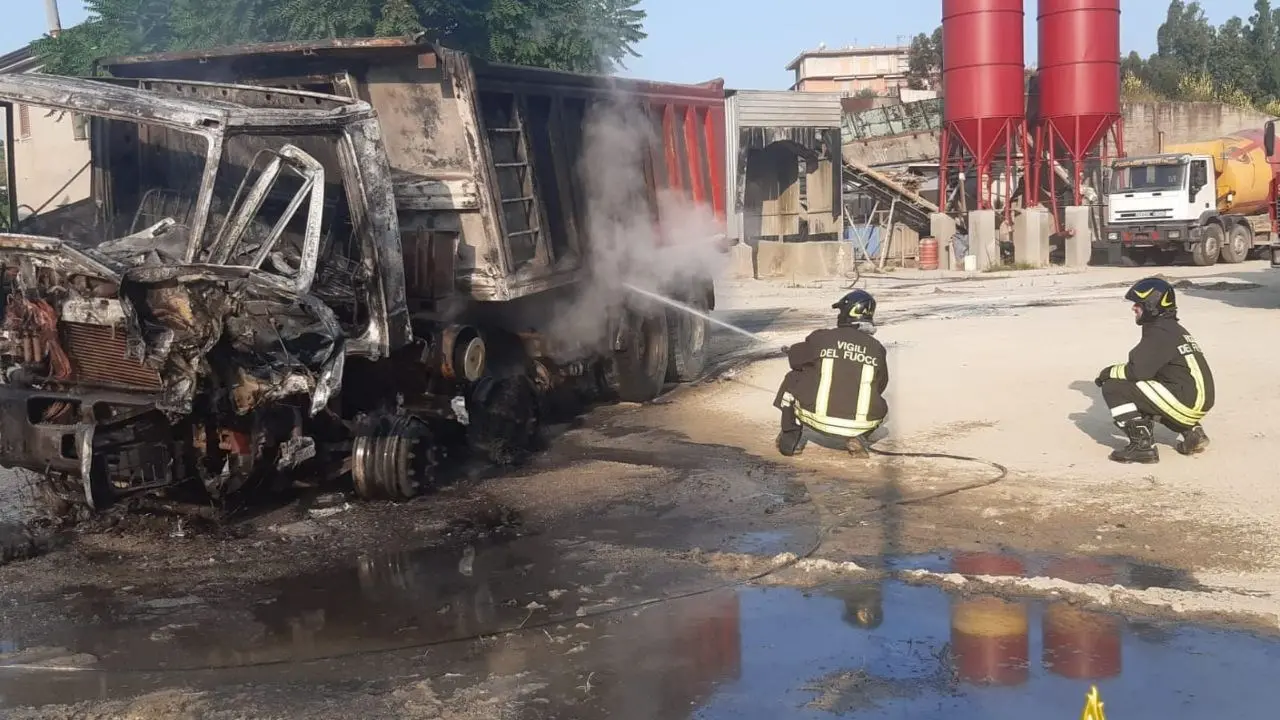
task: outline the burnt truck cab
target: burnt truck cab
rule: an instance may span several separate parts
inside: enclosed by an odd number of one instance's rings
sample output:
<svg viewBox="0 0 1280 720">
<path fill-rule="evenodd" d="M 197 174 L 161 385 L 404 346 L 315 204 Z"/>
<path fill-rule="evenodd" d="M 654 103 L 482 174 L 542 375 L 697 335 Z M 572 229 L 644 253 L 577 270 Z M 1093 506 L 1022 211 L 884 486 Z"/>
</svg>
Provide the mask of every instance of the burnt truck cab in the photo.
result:
<svg viewBox="0 0 1280 720">
<path fill-rule="evenodd" d="M 706 321 L 631 297 L 621 285 L 638 282 L 707 310 L 715 306 L 712 280 L 697 255 L 723 252 L 724 93 L 722 81 L 696 86 L 630 81 L 484 63 L 410 37 L 275 44 L 103 61 L 113 79 L 0 75 L 0 103 L 84 116 L 89 133 L 92 192 L 64 206 L 37 209 L 0 238 L 4 306 L 0 364 L 0 465 L 31 469 L 94 508 L 131 494 L 176 486 L 196 487 L 216 500 L 247 487 L 350 477 L 359 496 L 407 499 L 429 487 L 443 452 L 467 445 L 505 464 L 539 445 L 539 425 L 555 392 L 646 402 L 668 383 L 698 378 L 705 363 Z M 649 279 L 656 252 L 672 273 Z"/>
<path fill-rule="evenodd" d="M 268 443 L 281 466 L 306 461 L 315 445 L 296 435 L 279 444 L 261 425 L 281 421 L 262 409 L 309 417 L 322 413 L 341 388 L 349 358 L 383 359 L 411 341 L 392 184 L 374 112 L 362 101 L 318 94 L 214 84 L 140 80 L 96 80 L 28 74 L 0 76 L 0 101 L 7 106 L 83 117 L 89 132 L 91 195 L 58 207 L 32 208 L 0 235 L 0 465 L 47 473 L 94 508 L 119 496 L 198 476 L 214 496 L 237 489 L 249 476 L 250 460 Z"/>
</svg>

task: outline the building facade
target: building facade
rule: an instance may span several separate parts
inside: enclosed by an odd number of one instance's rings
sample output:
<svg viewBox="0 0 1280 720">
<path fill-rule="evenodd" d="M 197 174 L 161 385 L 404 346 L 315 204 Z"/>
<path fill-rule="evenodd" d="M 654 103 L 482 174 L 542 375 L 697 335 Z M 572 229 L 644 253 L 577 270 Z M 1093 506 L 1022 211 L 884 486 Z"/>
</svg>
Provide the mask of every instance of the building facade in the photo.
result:
<svg viewBox="0 0 1280 720">
<path fill-rule="evenodd" d="M 0 114 L 0 122 L 5 123 L 3 138 L 12 138 L 12 147 L 5 147 L 6 157 L 12 153 L 14 177 L 3 183 L 15 192 L 19 218 L 83 200 L 91 195 L 90 153 L 87 126 L 83 119 L 66 112 L 58 112 L 22 105 L 17 105 Z M 28 46 L 0 57 L 0 74 L 40 72 L 41 64 Z"/>
<path fill-rule="evenodd" d="M 833 92 L 847 97 L 874 91 L 877 95 L 895 95 L 907 85 L 909 46 L 873 47 L 820 48 L 803 52 L 786 66 L 795 75 L 791 89 L 803 92 Z"/>
</svg>

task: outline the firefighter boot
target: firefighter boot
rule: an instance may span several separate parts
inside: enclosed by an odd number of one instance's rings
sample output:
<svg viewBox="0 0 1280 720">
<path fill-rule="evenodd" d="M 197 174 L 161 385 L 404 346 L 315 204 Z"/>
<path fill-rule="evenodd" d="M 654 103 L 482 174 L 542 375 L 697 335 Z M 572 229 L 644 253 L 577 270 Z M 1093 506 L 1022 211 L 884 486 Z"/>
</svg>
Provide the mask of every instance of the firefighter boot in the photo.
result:
<svg viewBox="0 0 1280 720">
<path fill-rule="evenodd" d="M 803 435 L 803 431 L 799 429 L 779 432 L 775 442 L 778 450 L 783 456 L 790 457 L 800 455 L 807 444 L 807 440 Z"/>
<path fill-rule="evenodd" d="M 856 459 L 865 459 L 869 458 L 870 453 L 866 442 L 862 436 L 847 439 L 846 447 L 849 454 Z"/>
<path fill-rule="evenodd" d="M 1184 455 L 1192 455 L 1204 452 L 1208 447 L 1209 443 L 1209 439 L 1202 426 L 1198 424 L 1180 434 L 1176 447 L 1177 451 Z"/>
<path fill-rule="evenodd" d="M 1113 451 L 1110 456 L 1111 460 L 1122 463 L 1137 463 L 1150 464 L 1159 462 L 1158 451 L 1154 443 L 1152 421 L 1147 418 L 1137 418 L 1126 422 L 1122 429 L 1127 433 L 1130 443 L 1124 448 Z"/>
</svg>

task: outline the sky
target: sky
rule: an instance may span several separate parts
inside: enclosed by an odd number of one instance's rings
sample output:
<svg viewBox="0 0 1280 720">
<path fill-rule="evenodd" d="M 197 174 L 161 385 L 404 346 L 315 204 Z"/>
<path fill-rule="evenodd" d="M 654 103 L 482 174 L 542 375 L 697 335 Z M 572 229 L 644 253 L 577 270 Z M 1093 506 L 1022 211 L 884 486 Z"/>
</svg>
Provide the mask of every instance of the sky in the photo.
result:
<svg viewBox="0 0 1280 720">
<path fill-rule="evenodd" d="M 829 47 L 849 45 L 890 45 L 906 41 L 919 32 L 931 32 L 940 22 L 941 0 L 739 0 L 642 0 L 641 7 L 649 13 L 645 29 L 649 37 L 635 48 L 642 56 L 630 60 L 623 74 L 657 80 L 696 83 L 722 76 L 729 87 L 741 89 L 786 89 L 793 80 L 784 67 L 802 51 L 824 43 Z M 1155 31 L 1166 15 L 1168 0 L 1122 0 L 1121 35 L 1123 51 L 1136 50 L 1145 55 L 1155 50 Z M 16 9 L 0 27 L 0 54 L 13 50 L 46 32 L 45 0 L 0 0 L 0 4 Z M 1218 25 L 1235 14 L 1247 19 L 1252 13 L 1253 0 L 1201 0 L 1211 21 Z M 83 21 L 86 14 L 81 0 L 58 0 L 64 27 Z M 1035 59 L 1035 0 L 1027 0 L 1026 50 L 1029 63 Z"/>
</svg>

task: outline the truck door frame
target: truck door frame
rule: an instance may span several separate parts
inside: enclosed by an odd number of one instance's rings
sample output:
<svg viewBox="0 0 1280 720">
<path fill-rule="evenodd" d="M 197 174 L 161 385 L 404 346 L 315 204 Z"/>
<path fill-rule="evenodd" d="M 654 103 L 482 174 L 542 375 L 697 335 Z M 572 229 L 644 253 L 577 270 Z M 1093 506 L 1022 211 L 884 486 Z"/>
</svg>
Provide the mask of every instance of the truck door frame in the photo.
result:
<svg viewBox="0 0 1280 720">
<path fill-rule="evenodd" d="M 1216 214 L 1217 201 L 1216 186 L 1213 175 L 1209 168 L 1210 158 L 1200 157 L 1193 157 L 1189 163 L 1188 174 L 1188 190 L 1195 188 L 1197 181 L 1201 183 L 1194 196 L 1187 198 L 1193 207 L 1194 213 L 1202 217 L 1207 213 Z M 1203 172 L 1202 178 L 1197 179 L 1197 171 Z"/>
</svg>

